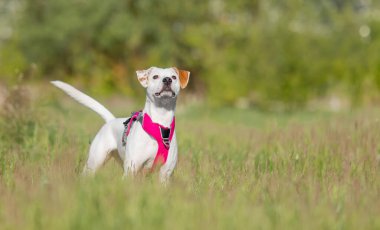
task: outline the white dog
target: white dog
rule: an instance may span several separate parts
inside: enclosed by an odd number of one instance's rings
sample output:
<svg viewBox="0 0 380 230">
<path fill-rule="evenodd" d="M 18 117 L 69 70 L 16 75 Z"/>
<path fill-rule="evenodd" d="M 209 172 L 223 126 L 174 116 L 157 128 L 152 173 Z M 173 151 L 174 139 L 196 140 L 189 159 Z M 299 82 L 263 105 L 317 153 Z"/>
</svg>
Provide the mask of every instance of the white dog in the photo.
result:
<svg viewBox="0 0 380 230">
<path fill-rule="evenodd" d="M 88 160 L 83 171 L 84 174 L 93 174 L 106 160 L 113 150 L 118 150 L 118 155 L 123 163 L 125 176 L 130 174 L 134 175 L 142 168 L 152 169 L 159 164 L 160 168 L 160 180 L 166 183 L 176 166 L 178 149 L 175 131 L 175 119 L 174 115 L 179 91 L 187 86 L 189 80 L 190 72 L 178 69 L 174 67 L 165 69 L 154 67 L 145 70 L 137 71 L 137 77 L 142 86 L 146 89 L 146 103 L 144 109 L 140 112 L 134 113 L 130 118 L 115 118 L 113 114 L 98 102 L 71 86 L 61 81 L 52 81 L 51 83 L 65 92 L 80 103 L 88 107 L 99 114 L 106 122 L 97 134 L 92 142 L 90 147 Z"/>
</svg>

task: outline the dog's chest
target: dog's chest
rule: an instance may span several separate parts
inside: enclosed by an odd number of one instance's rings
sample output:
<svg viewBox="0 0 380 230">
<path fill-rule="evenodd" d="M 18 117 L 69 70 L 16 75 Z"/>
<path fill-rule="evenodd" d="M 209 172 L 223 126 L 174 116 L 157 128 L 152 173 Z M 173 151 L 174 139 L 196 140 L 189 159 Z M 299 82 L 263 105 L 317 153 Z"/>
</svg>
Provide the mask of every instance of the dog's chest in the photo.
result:
<svg viewBox="0 0 380 230">
<path fill-rule="evenodd" d="M 145 160 L 149 160 L 150 158 L 154 159 L 157 153 L 158 147 L 158 145 L 154 138 L 153 138 L 148 134 L 144 131 L 140 123 L 135 123 L 132 127 L 130 132 L 126 140 L 126 154 L 128 154 L 133 158 L 140 158 Z"/>
</svg>

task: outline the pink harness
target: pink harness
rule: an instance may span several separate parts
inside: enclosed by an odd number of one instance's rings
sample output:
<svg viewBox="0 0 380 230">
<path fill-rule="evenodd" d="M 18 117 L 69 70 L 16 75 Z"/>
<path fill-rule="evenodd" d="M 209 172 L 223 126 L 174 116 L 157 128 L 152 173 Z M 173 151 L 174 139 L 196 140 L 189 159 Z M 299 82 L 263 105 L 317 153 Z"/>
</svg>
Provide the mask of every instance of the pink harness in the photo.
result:
<svg viewBox="0 0 380 230">
<path fill-rule="evenodd" d="M 155 139 L 158 145 L 158 149 L 153 163 L 152 170 L 154 169 L 157 164 L 165 164 L 167 159 L 171 141 L 172 140 L 175 128 L 175 118 L 174 116 L 171 124 L 169 128 L 153 122 L 149 115 L 146 113 L 142 114 L 140 110 L 140 112 L 136 112 L 132 114 L 131 118 L 125 122 L 125 131 L 123 137 L 123 144 L 126 144 L 125 138 L 129 135 L 131 127 L 136 120 L 139 120 L 140 116 L 142 115 L 142 127 L 146 133 Z"/>
</svg>

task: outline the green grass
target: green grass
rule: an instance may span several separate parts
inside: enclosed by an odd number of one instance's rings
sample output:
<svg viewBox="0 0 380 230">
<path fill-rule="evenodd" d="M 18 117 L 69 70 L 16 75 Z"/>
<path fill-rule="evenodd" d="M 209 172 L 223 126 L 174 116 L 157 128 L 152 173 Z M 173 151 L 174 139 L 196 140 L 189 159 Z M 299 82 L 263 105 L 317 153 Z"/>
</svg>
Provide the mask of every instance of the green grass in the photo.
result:
<svg viewBox="0 0 380 230">
<path fill-rule="evenodd" d="M 122 180 L 122 168 L 111 159 L 93 179 L 81 178 L 79 174 L 85 162 L 90 141 L 102 124 L 102 120 L 94 113 L 78 105 L 59 92 L 51 90 L 42 96 L 39 92 L 29 107 L 21 102 L 19 110 L 1 117 L 0 168 L 0 229 L 7 229 L 380 229 L 380 110 L 369 109 L 338 113 L 318 112 L 302 112 L 290 114 L 265 113 L 251 110 L 221 109 L 184 106 L 177 113 L 179 148 L 179 161 L 170 185 L 166 188 L 160 185 L 155 174 L 144 177 L 140 176 L 134 179 Z M 106 102 L 116 114 L 127 114 L 140 105 L 120 102 Z"/>
</svg>

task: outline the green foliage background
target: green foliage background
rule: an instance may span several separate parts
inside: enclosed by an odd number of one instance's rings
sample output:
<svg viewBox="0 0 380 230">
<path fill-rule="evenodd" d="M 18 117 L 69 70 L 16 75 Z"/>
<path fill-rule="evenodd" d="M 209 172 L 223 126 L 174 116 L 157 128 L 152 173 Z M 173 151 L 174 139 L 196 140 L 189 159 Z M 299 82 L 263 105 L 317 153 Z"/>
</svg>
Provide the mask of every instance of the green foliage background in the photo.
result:
<svg viewBox="0 0 380 230">
<path fill-rule="evenodd" d="M 380 7 L 379 1 L 339 0 L 306 1 L 298 0 L 283 1 L 267 0 L 190 0 L 186 1 L 114 0 L 103 1 L 99 0 L 4 0 L 0 5 L 1 18 L 0 29 L 0 77 L 11 83 L 20 73 L 28 80 L 62 79 L 80 82 L 99 93 L 108 93 L 117 90 L 133 97 L 142 93 L 135 79 L 134 70 L 153 66 L 176 66 L 192 71 L 191 91 L 208 99 L 209 104 L 220 105 L 233 105 L 242 98 L 248 105 L 268 109 L 291 109 L 306 106 L 311 102 L 334 95 L 346 98 L 350 105 L 378 102 L 380 97 Z M 11 27 L 12 34 L 7 36 Z"/>
<path fill-rule="evenodd" d="M 292 113 L 272 113 L 255 109 L 238 110 L 227 106 L 249 106 L 266 110 L 291 110 L 318 105 L 335 98 L 352 106 L 378 103 L 380 95 L 380 1 L 371 0 L 286 0 L 189 0 L 185 1 L 119 0 L 0 0 L 0 229 L 290 229 L 380 229 L 380 132 L 380 109 L 364 107 L 336 112 L 303 110 Z M 198 99 L 205 99 L 205 103 L 181 103 L 176 113 L 178 118 L 179 161 L 169 187 L 158 185 L 156 173 L 121 180 L 122 168 L 111 159 L 94 178 L 88 179 L 79 176 L 87 158 L 89 143 L 103 123 L 97 115 L 78 105 L 54 87 L 47 87 L 49 79 L 61 79 L 73 83 L 105 104 L 118 118 L 141 108 L 141 104 L 124 98 L 142 98 L 143 90 L 136 81 L 134 70 L 152 66 L 177 66 L 192 72 L 189 90 L 183 91 Z M 101 100 L 99 94 L 107 95 L 107 100 Z"/>
</svg>

